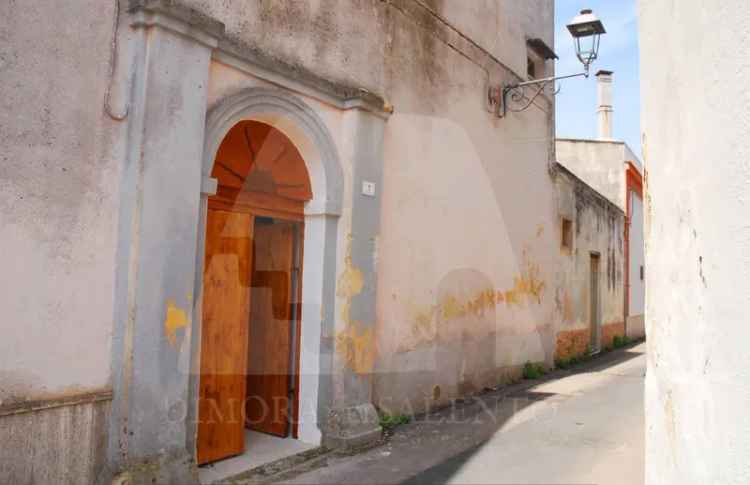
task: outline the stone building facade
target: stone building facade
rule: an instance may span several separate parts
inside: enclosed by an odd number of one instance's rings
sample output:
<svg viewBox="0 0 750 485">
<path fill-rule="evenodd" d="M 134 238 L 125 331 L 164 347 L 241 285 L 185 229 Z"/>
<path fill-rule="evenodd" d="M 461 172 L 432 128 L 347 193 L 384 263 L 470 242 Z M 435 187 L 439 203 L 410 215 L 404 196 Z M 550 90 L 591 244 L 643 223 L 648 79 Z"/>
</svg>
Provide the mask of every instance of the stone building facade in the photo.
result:
<svg viewBox="0 0 750 485">
<path fill-rule="evenodd" d="M 0 478 L 13 483 L 107 483 L 115 476 L 140 482 L 188 483 L 199 478 L 196 465 L 240 453 L 247 447 L 242 422 L 227 416 L 258 411 L 246 402 L 272 396 L 276 422 L 255 421 L 260 430 L 316 446 L 357 446 L 380 435 L 376 410 L 421 411 L 518 376 L 525 361 L 553 363 L 562 331 L 586 321 L 585 310 L 569 312 L 564 288 L 583 283 L 582 266 L 561 258 L 562 216 L 579 204 L 579 181 L 554 179 L 554 100 L 542 95 L 530 110 L 499 119 L 487 105 L 487 86 L 526 79 L 530 59 L 537 75 L 553 75 L 555 67 L 529 48 L 529 38 L 553 46 L 553 0 L 458 2 L 406 0 L 216 2 L 200 0 L 34 1 L 0 5 L 1 139 L 5 149 L 0 170 L 0 246 L 10 257 L 1 301 L 5 314 L 0 356 Z M 602 257 L 598 276 L 604 291 L 611 239 L 595 241 Z M 584 224 L 609 232 L 611 219 L 584 215 Z M 232 404 L 239 389 L 243 405 Z M 256 326 L 252 315 L 266 315 Z"/>
</svg>

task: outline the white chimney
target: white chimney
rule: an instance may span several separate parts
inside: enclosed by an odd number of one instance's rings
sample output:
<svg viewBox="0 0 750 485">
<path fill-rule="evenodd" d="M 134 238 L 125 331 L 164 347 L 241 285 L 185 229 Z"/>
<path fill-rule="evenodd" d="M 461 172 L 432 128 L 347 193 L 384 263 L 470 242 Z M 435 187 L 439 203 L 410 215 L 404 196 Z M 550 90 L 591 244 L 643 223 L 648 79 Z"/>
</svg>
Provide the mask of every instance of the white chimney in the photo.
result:
<svg viewBox="0 0 750 485">
<path fill-rule="evenodd" d="M 598 138 L 607 140 L 612 139 L 613 106 L 612 99 L 612 71 L 601 70 L 596 73 L 597 81 L 598 105 L 597 109 L 598 121 Z"/>
</svg>

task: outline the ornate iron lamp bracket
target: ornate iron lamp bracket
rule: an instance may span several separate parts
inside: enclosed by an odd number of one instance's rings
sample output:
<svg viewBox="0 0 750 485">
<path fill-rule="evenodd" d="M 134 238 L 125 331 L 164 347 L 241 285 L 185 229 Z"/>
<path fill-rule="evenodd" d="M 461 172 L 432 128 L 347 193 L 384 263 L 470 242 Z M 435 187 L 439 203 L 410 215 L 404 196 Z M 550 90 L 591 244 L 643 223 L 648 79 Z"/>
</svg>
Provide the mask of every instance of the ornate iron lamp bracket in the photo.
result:
<svg viewBox="0 0 750 485">
<path fill-rule="evenodd" d="M 581 73 L 556 77 L 551 77 L 511 84 L 503 85 L 490 86 L 488 90 L 488 101 L 495 115 L 500 118 L 506 117 L 508 112 L 522 112 L 529 108 L 534 102 L 544 91 L 547 87 L 553 84 L 557 81 L 577 77 L 588 77 L 590 72 L 587 65 L 586 70 Z M 556 95 L 560 89 L 558 88 L 551 94 Z M 533 88 L 533 90 L 527 90 L 527 88 Z M 513 102 L 513 106 L 509 105 Z"/>
</svg>

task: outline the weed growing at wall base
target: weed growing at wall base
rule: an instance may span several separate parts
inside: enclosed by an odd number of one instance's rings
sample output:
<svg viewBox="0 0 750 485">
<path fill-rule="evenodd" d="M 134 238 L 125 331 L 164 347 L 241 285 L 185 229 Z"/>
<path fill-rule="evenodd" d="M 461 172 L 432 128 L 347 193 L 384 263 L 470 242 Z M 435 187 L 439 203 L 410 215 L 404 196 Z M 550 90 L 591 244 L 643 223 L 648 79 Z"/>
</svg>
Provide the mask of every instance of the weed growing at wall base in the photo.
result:
<svg viewBox="0 0 750 485">
<path fill-rule="evenodd" d="M 524 379 L 532 380 L 541 378 L 546 373 L 546 369 L 542 363 L 533 363 L 529 361 L 524 364 L 523 370 L 523 375 Z"/>
<path fill-rule="evenodd" d="M 613 339 L 613 346 L 615 349 L 623 347 L 629 344 L 633 341 L 630 337 L 623 335 L 624 336 L 616 335 Z"/>
<path fill-rule="evenodd" d="M 592 352 L 590 346 L 587 346 L 586 351 L 581 354 L 568 357 L 555 359 L 555 368 L 566 369 L 578 364 L 590 360 L 592 356 Z"/>
<path fill-rule="evenodd" d="M 620 348 L 624 347 L 633 342 L 633 339 L 627 336 L 623 335 L 614 335 L 611 345 L 606 346 L 603 350 L 607 352 Z"/>
<path fill-rule="evenodd" d="M 412 418 L 410 416 L 402 414 L 392 415 L 385 413 L 380 412 L 379 415 L 379 423 L 383 430 L 388 431 L 392 430 L 398 426 L 406 424 L 410 422 Z"/>
</svg>

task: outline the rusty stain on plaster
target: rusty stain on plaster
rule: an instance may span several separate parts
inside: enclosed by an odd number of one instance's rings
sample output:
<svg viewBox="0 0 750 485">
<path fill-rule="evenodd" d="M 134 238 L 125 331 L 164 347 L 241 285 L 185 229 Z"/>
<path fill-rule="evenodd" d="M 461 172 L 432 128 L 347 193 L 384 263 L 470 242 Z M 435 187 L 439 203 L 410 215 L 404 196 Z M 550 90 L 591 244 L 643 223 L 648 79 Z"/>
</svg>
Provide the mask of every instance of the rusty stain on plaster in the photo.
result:
<svg viewBox="0 0 750 485">
<path fill-rule="evenodd" d="M 362 271 L 353 264 L 351 253 L 351 234 L 345 260 L 345 268 L 337 281 L 337 296 L 343 299 L 340 317 L 345 327 L 336 334 L 336 350 L 339 354 L 348 368 L 358 374 L 366 374 L 373 371 L 375 358 L 374 335 L 372 328 L 366 326 L 361 322 L 351 320 L 351 303 L 353 298 L 362 292 L 364 285 L 364 277 Z"/>
<path fill-rule="evenodd" d="M 176 306 L 174 300 L 167 300 L 167 306 L 166 315 L 164 323 L 165 332 L 170 344 L 174 347 L 176 344 L 177 330 L 181 328 L 186 328 L 188 321 L 186 311 Z"/>
<path fill-rule="evenodd" d="M 543 224 L 539 224 L 536 231 L 536 237 L 539 238 L 543 235 L 544 231 L 545 228 Z"/>
</svg>

